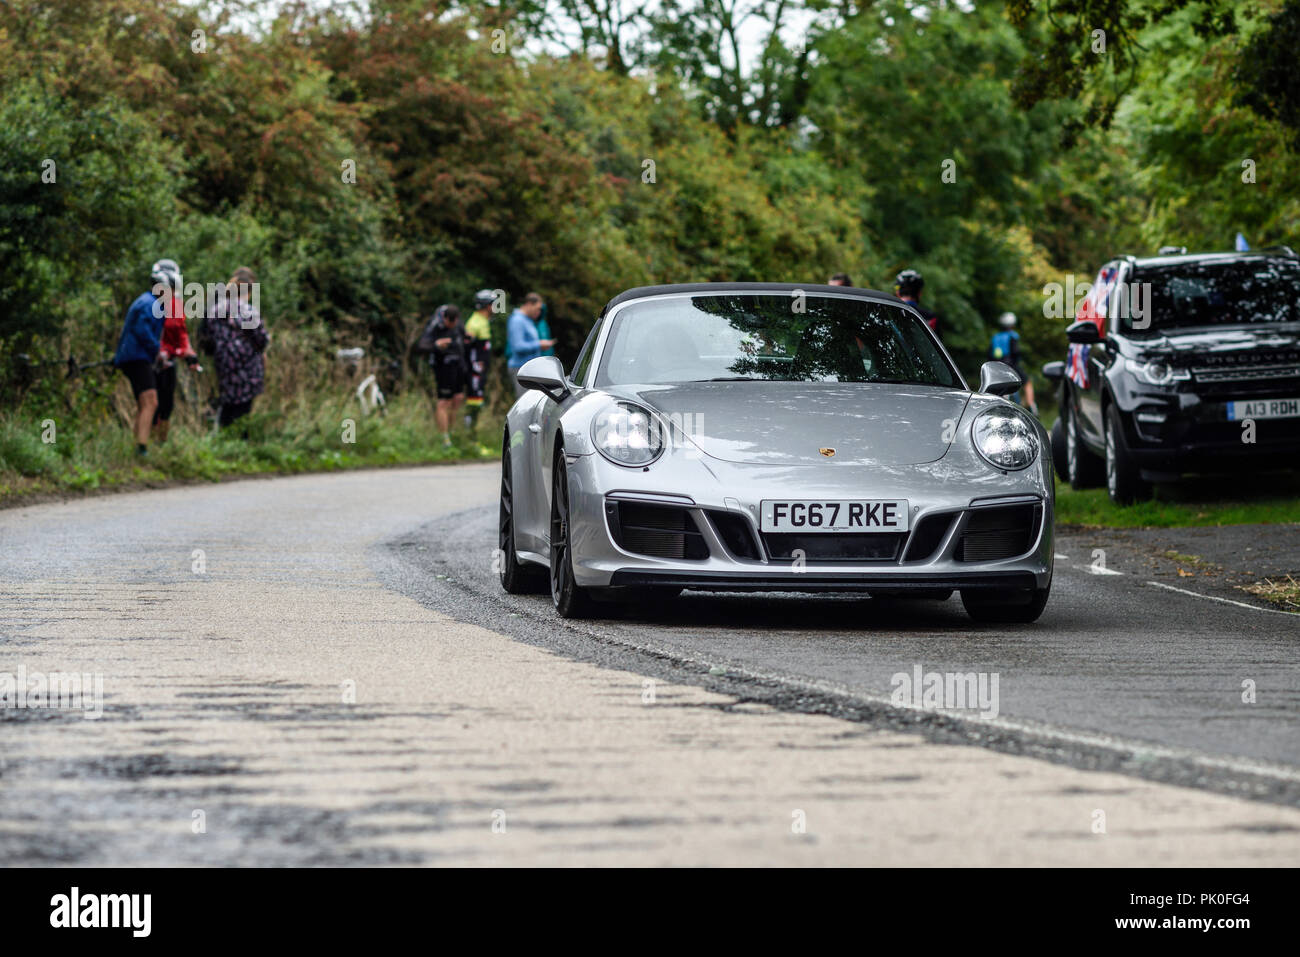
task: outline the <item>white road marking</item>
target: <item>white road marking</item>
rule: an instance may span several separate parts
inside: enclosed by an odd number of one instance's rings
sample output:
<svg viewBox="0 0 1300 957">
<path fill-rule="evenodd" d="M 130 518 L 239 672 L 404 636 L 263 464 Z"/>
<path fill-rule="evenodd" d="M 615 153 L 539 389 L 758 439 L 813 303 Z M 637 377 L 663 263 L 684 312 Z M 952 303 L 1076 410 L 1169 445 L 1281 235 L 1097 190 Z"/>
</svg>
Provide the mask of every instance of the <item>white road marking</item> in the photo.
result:
<svg viewBox="0 0 1300 957">
<path fill-rule="evenodd" d="M 1075 566 L 1095 575 L 1122 575 L 1123 572 L 1103 566 L 1095 565 L 1088 565 L 1086 566 Z"/>
<path fill-rule="evenodd" d="M 1068 556 L 1064 554 L 1060 553 L 1055 553 L 1053 557 L 1057 560 L 1068 560 Z"/>
<path fill-rule="evenodd" d="M 1148 581 L 1146 584 L 1193 597 L 1223 603 L 1261 612 L 1295 616 L 1293 613 L 1276 609 L 1266 608 L 1251 604 L 1219 597 L 1206 595 L 1154 581 Z"/>
</svg>

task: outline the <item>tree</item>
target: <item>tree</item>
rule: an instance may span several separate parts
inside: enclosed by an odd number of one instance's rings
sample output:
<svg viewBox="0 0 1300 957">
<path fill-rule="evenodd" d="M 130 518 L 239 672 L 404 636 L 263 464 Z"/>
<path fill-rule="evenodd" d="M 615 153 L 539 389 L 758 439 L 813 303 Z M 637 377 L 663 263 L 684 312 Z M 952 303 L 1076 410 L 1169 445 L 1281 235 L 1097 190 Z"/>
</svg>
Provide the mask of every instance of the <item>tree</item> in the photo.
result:
<svg viewBox="0 0 1300 957">
<path fill-rule="evenodd" d="M 1137 66 L 1145 52 L 1139 37 L 1147 27 L 1179 11 L 1188 9 L 1194 15 L 1190 26 L 1198 37 L 1228 35 L 1236 28 L 1232 0 L 1007 0 L 1007 17 L 1021 32 L 1026 44 L 1014 87 L 1016 103 L 1024 109 L 1049 100 L 1079 101 L 1083 109 L 1063 122 L 1063 140 L 1068 146 L 1085 126 L 1108 127 L 1123 96 L 1134 87 Z"/>
<path fill-rule="evenodd" d="M 148 280 L 147 266 L 132 268 L 132 264 L 147 254 L 151 231 L 174 210 L 174 163 L 169 170 L 168 158 L 139 148 L 154 132 L 142 118 L 111 102 L 86 107 L 58 97 L 32 80 L 6 86 L 0 99 L 0 191 L 0 341 L 16 337 L 17 347 L 59 332 L 70 306 L 100 301 L 104 287 L 130 278 L 142 288 Z"/>
<path fill-rule="evenodd" d="M 1246 45 L 1237 64 L 1235 79 L 1240 86 L 1238 100 L 1264 118 L 1276 121 L 1290 131 L 1292 149 L 1300 149 L 1300 72 L 1297 68 L 1297 53 L 1300 49 L 1300 0 L 1290 0 L 1284 8 L 1268 18 L 1266 27 L 1255 34 Z"/>
</svg>

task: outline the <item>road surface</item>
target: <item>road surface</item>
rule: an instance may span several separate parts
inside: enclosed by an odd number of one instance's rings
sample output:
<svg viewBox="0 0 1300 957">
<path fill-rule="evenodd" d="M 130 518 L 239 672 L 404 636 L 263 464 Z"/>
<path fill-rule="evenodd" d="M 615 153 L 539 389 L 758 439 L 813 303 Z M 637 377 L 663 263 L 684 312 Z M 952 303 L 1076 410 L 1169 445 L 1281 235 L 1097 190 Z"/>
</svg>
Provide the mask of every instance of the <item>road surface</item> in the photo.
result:
<svg viewBox="0 0 1300 957">
<path fill-rule="evenodd" d="M 477 465 L 254 480 L 95 498 L 0 512 L 0 674 L 88 673 L 103 682 L 102 717 L 50 706 L 0 708 L 0 854 L 9 864 L 467 864 L 1294 864 L 1299 856 L 1296 618 L 1155 589 L 1132 575 L 1094 575 L 1087 542 L 1064 541 L 1052 603 L 1038 626 L 973 627 L 955 600 L 908 611 L 863 600 L 688 596 L 645 615 L 577 625 L 555 621 L 544 598 L 502 596 L 491 583 L 496 466 Z M 891 675 L 922 670 L 999 673 L 997 719 L 889 707 Z M 1243 679 L 1255 681 L 1256 703 L 1241 703 Z"/>
</svg>

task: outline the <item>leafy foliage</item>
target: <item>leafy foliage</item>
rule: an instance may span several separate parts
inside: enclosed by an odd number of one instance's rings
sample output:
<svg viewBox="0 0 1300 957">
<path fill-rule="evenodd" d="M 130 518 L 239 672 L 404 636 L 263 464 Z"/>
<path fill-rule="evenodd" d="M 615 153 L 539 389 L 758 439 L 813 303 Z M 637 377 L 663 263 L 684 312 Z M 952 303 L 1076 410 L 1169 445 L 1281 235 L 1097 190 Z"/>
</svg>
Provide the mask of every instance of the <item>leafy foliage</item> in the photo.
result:
<svg viewBox="0 0 1300 957">
<path fill-rule="evenodd" d="M 1069 271 L 1086 280 L 1107 257 L 1171 244 L 1224 249 L 1239 230 L 1256 245 L 1293 241 L 1300 215 L 1300 97 L 1293 63 L 1300 22 L 1298 0 L 1027 0 L 959 5 L 940 0 L 655 0 L 524 0 L 510 8 L 477 0 L 372 0 L 324 4 L 145 0 L 15 0 L 0 7 L 0 394 L 26 434 L 50 410 L 91 431 L 123 418 L 122 384 L 97 373 L 69 381 L 29 372 L 74 352 L 84 360 L 112 352 L 126 305 L 144 288 L 152 259 L 175 257 L 191 282 L 221 282 L 240 264 L 256 269 L 274 339 L 267 405 L 287 415 L 322 407 L 335 347 L 361 345 L 381 362 L 404 359 L 424 315 L 481 287 L 546 296 L 562 359 L 571 359 L 605 300 L 630 285 L 693 280 L 822 280 L 844 270 L 859 284 L 888 289 L 900 268 L 919 268 L 958 364 L 973 378 L 998 312 L 1015 310 L 1032 364 L 1061 356 L 1061 323 L 1044 315 L 1042 286 Z M 62 468 L 23 438 L 8 443 L 19 470 Z M 95 482 L 102 467 L 86 459 L 75 473 Z"/>
<path fill-rule="evenodd" d="M 1268 18 L 1267 27 L 1254 35 L 1242 51 L 1235 78 L 1240 87 L 1239 100 L 1265 118 L 1275 120 L 1290 131 L 1292 148 L 1300 147 L 1300 71 L 1296 70 L 1297 52 L 1300 48 L 1300 0 L 1290 0 L 1282 9 Z"/>
</svg>

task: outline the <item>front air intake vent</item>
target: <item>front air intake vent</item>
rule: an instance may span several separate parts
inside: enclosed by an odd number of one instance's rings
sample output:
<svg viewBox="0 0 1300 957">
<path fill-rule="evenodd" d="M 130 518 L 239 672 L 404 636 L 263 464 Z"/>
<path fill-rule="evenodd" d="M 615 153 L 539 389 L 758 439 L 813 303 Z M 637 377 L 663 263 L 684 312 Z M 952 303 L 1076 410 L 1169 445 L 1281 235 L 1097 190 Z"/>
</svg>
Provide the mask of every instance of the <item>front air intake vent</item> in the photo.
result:
<svg viewBox="0 0 1300 957">
<path fill-rule="evenodd" d="M 700 560 L 708 558 L 708 547 L 694 520 L 685 508 L 675 506 L 655 505 L 622 501 L 606 503 L 606 513 L 612 535 L 616 543 L 628 552 L 655 558 Z"/>
<path fill-rule="evenodd" d="M 914 562 L 929 560 L 941 545 L 954 519 L 959 513 L 950 512 L 925 516 L 917 523 L 913 531 L 903 561 Z"/>
<path fill-rule="evenodd" d="M 706 514 L 725 546 L 735 557 L 750 560 L 759 560 L 760 554 L 749 521 L 742 515 L 735 512 L 720 510 L 706 510 Z"/>
<path fill-rule="evenodd" d="M 854 563 L 895 561 L 903 541 L 907 537 L 905 533 L 764 533 L 762 537 L 772 561 L 837 562 Z"/>
<path fill-rule="evenodd" d="M 971 562 L 984 562 L 1013 558 L 1028 552 L 1036 539 L 1042 516 L 1042 506 L 1025 504 L 1013 506 L 987 507 L 972 510 L 955 554 L 956 561 Z"/>
</svg>

